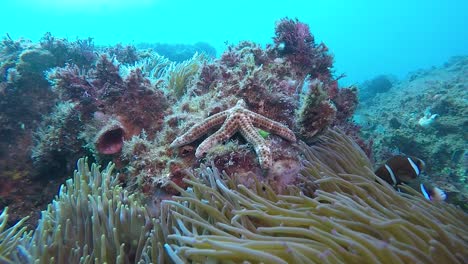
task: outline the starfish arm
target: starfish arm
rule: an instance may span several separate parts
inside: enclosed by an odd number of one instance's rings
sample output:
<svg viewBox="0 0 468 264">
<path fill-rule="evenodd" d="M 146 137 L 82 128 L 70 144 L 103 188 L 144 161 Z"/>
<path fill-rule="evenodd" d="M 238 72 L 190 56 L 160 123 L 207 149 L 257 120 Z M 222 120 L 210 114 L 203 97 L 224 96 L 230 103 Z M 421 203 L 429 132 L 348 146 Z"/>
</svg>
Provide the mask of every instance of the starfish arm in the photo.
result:
<svg viewBox="0 0 468 264">
<path fill-rule="evenodd" d="M 227 112 L 225 111 L 213 115 L 205 119 L 200 123 L 190 128 L 187 132 L 180 136 L 175 139 L 170 145 L 170 147 L 177 147 L 189 144 L 208 132 L 208 130 L 214 127 L 223 123 L 227 116 Z"/>
<path fill-rule="evenodd" d="M 239 127 L 238 116 L 234 115 L 227 118 L 226 120 L 219 130 L 207 138 L 200 144 L 196 150 L 195 157 L 200 158 L 204 154 L 211 148 L 219 143 L 224 141 L 228 139 L 234 135 L 237 131 Z"/>
<path fill-rule="evenodd" d="M 264 169 L 270 168 L 272 164 L 272 158 L 270 149 L 268 145 L 265 140 L 261 137 L 256 128 L 252 125 L 251 121 L 247 116 L 243 116 L 240 121 L 240 126 L 239 128 L 240 132 L 246 140 L 254 146 L 254 149 L 258 157 L 260 166 Z"/>
<path fill-rule="evenodd" d="M 294 142 L 296 141 L 296 138 L 294 132 L 292 131 L 284 125 L 278 122 L 265 117 L 261 115 L 248 110 L 245 110 L 252 122 L 255 126 L 272 133 L 276 134 L 289 141 Z"/>
</svg>

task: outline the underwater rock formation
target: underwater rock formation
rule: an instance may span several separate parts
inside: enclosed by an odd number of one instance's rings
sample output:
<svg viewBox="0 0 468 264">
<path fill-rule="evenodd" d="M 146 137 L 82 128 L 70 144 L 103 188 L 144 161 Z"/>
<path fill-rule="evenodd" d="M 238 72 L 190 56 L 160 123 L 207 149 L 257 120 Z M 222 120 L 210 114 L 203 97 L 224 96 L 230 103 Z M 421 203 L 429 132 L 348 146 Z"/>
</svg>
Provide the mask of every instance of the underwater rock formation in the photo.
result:
<svg viewBox="0 0 468 264">
<path fill-rule="evenodd" d="M 359 96 L 360 100 L 364 101 L 369 100 L 376 96 L 377 94 L 382 93 L 388 92 L 393 86 L 395 82 L 397 82 L 396 78 L 386 75 L 379 75 L 370 80 L 366 81 L 361 85 L 359 87 Z"/>
<path fill-rule="evenodd" d="M 42 70 L 55 65 L 53 55 L 46 50 L 41 49 L 39 45 L 23 39 L 13 41 L 8 35 L 0 41 L 0 179 L 1 183 L 0 188 L 0 207 L 10 206 L 10 216 L 9 221 L 14 222 L 27 214 L 34 215 L 43 199 L 49 200 L 54 196 L 45 192 L 50 188 L 55 189 L 60 185 L 48 180 L 40 187 L 34 179 L 36 175 L 31 158 L 31 150 L 34 144 L 33 132 L 37 129 L 44 115 L 52 111 L 57 98 L 49 88 L 46 80 L 43 75 Z"/>
<path fill-rule="evenodd" d="M 468 123 L 467 119 L 468 113 L 466 92 L 468 88 L 468 56 L 453 57 L 444 65 L 426 70 L 421 70 L 411 73 L 404 79 L 396 83 L 389 91 L 375 95 L 375 97 L 364 102 L 365 106 L 358 109 L 356 119 L 361 126 L 364 138 L 372 138 L 374 142 L 373 147 L 376 161 L 381 162 L 386 160 L 391 156 L 401 153 L 418 157 L 427 163 L 426 173 L 422 178 L 447 192 L 447 201 L 457 204 L 468 210 L 468 170 L 462 154 L 466 152 L 468 139 Z"/>
</svg>

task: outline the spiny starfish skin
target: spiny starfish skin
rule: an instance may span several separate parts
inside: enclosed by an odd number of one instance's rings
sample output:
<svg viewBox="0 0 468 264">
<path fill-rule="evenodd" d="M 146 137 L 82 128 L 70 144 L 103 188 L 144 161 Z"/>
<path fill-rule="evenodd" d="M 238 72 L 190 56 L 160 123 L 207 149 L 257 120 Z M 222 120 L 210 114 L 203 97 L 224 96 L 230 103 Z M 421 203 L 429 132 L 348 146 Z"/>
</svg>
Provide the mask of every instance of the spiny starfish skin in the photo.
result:
<svg viewBox="0 0 468 264">
<path fill-rule="evenodd" d="M 208 132 L 212 128 L 221 124 L 220 129 L 203 141 L 198 147 L 195 154 L 198 159 L 211 148 L 219 143 L 227 140 L 239 131 L 246 140 L 254 146 L 254 149 L 259 159 L 260 166 L 264 169 L 270 168 L 272 163 L 271 151 L 267 143 L 261 136 L 255 127 L 259 128 L 278 135 L 291 142 L 296 142 L 296 137 L 292 131 L 282 124 L 246 109 L 245 108 L 245 102 L 240 99 L 234 107 L 219 113 L 213 115 L 207 118 L 200 123 L 192 127 L 185 133 L 177 138 L 171 143 L 170 147 L 177 147 L 189 144 Z"/>
</svg>

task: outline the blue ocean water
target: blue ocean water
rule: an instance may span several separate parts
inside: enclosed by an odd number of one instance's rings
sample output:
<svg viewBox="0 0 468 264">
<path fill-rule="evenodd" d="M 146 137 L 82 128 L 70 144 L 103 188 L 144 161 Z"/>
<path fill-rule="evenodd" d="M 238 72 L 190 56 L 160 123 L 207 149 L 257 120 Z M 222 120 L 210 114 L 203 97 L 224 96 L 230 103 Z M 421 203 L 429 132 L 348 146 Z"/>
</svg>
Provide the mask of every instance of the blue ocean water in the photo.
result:
<svg viewBox="0 0 468 264">
<path fill-rule="evenodd" d="M 7 1 L 1 2 L 0 34 L 4 35 L 8 33 L 13 39 L 24 37 L 36 41 L 47 31 L 58 37 L 67 37 L 71 39 L 92 37 L 97 44 L 111 45 L 116 43 L 135 44 L 142 42 L 182 43 L 191 44 L 200 41 L 207 42 L 216 47 L 219 56 L 226 47 L 226 43 L 235 44 L 242 40 L 248 40 L 263 44 L 271 43 L 274 32 L 274 22 L 286 16 L 296 18 L 309 25 L 317 40 L 324 42 L 335 56 L 335 69 L 338 74 L 344 73 L 347 77 L 342 81 L 346 84 L 361 82 L 378 74 L 392 74 L 402 78 L 409 71 L 441 64 L 451 56 L 468 54 L 468 1 L 454 0 L 373 1 L 369 0 L 341 1 L 337 0 L 319 1 L 302 0 L 278 1 L 254 1 L 248 0 L 228 1 L 112 0 L 25 0 Z"/>
</svg>

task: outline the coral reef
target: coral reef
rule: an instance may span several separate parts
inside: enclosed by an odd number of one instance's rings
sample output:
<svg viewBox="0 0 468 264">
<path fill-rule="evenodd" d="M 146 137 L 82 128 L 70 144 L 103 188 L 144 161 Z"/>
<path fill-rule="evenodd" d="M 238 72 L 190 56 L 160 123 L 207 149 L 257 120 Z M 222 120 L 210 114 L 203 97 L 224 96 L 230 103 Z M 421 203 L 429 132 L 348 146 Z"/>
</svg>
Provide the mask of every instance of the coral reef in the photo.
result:
<svg viewBox="0 0 468 264">
<path fill-rule="evenodd" d="M 164 92 L 156 87 L 158 83 L 153 81 L 166 71 L 160 68 L 173 66 L 159 56 L 146 51 L 140 58 L 133 46 L 96 47 L 91 38 L 73 41 L 57 38 L 48 33 L 37 44 L 26 40 L 12 40 L 8 36 L 0 43 L 0 110 L 0 170 L 0 177 L 4 183 L 0 189 L 2 196 L 0 203 L 2 207 L 8 205 L 13 213 L 9 219 L 15 219 L 24 214 L 31 214 L 31 222 L 35 221 L 36 215 L 35 211 L 54 196 L 48 189 L 56 189 L 63 181 L 62 177 L 72 172 L 74 161 L 80 156 L 94 154 L 94 159 L 106 161 L 118 157 L 120 153 L 110 154 L 108 150 L 123 143 L 112 132 L 122 132 L 124 141 L 147 130 L 151 138 L 161 126 L 164 113 L 168 105 Z M 115 130 L 109 124 L 115 121 L 119 123 L 121 130 Z M 134 65 L 123 65 L 116 60 L 133 63 L 135 59 L 140 60 Z M 155 58 L 151 65 L 145 64 L 149 58 Z M 142 73 L 144 66 L 148 66 L 148 72 Z"/>
<path fill-rule="evenodd" d="M 97 59 L 97 55 L 95 52 L 96 48 L 93 42 L 93 38 L 82 39 L 78 39 L 75 41 L 70 41 L 67 39 L 54 37 L 50 32 L 47 32 L 39 41 L 41 48 L 51 53 L 54 58 L 53 62 L 54 66 L 59 67 L 64 67 L 67 63 L 76 65 L 80 68 L 88 68 L 95 63 Z"/>
<path fill-rule="evenodd" d="M 160 199 L 156 193 L 171 195 L 179 192 L 167 183 L 171 180 L 187 188 L 184 178 L 189 177 L 191 169 L 206 161 L 212 161 L 219 170 L 236 175 L 246 187 L 253 187 L 256 181 L 272 184 L 274 190 L 280 193 L 286 190 L 285 186 L 297 182 L 295 176 L 301 167 L 296 148 L 261 125 L 246 136 L 266 144 L 254 144 L 241 133 L 234 133 L 225 144 L 212 145 L 203 157 L 196 155 L 196 146 L 204 140 L 203 136 L 188 144 L 176 149 L 170 147 L 171 142 L 191 127 L 205 119 L 232 108 L 240 100 L 245 101 L 245 108 L 294 132 L 299 139 L 311 143 L 329 127 L 340 127 L 357 139 L 359 128 L 349 120 L 357 104 L 355 89 L 351 87 L 339 88 L 332 69 L 333 58 L 324 44 L 317 44 L 307 25 L 295 20 L 285 18 L 277 23 L 274 42 L 263 48 L 256 43 L 244 42 L 228 47 L 219 59 L 212 59 L 205 55 L 195 55 L 186 61 L 175 63 L 150 50 L 140 50 L 130 46 L 96 47 L 91 38 L 72 42 L 46 34 L 39 44 L 25 42 L 35 56 L 19 56 L 24 52 L 23 43 L 5 39 L 4 49 L 13 57 L 2 69 L 13 79 L 21 80 L 22 76 L 37 76 L 50 97 L 30 105 L 41 105 L 43 109 L 35 109 L 34 120 L 23 123 L 29 136 L 22 146 L 24 157 L 8 164 L 19 164 L 9 171 L 10 175 L 29 175 L 25 178 L 37 186 L 46 183 L 57 187 L 63 180 L 62 176 L 72 171 L 74 161 L 80 156 L 91 156 L 94 162 L 102 164 L 113 161 L 121 173 L 120 179 L 130 191 L 145 193 L 149 199 Z M 49 57 L 52 63 L 35 68 L 33 62 L 18 68 L 22 58 L 42 60 Z M 18 169 L 27 157 L 28 162 L 24 173 Z M 259 163 L 255 150 L 270 152 L 259 156 L 263 159 Z M 7 89 L 18 89 L 17 84 L 7 84 Z M 4 205 L 13 205 L 11 200 Z"/>
<path fill-rule="evenodd" d="M 76 160 L 86 152 L 82 148 L 84 142 L 80 140 L 71 140 L 71 135 L 78 135 L 80 129 L 83 125 L 80 119 L 79 111 L 77 109 L 78 104 L 70 101 L 62 101 L 57 104 L 50 114 L 44 117 L 34 134 L 35 143 L 31 151 L 31 157 L 34 163 L 35 170 L 31 172 L 34 176 L 39 177 L 45 174 L 50 178 L 58 177 L 67 173 L 70 173 L 63 164 L 67 164 L 72 157 Z"/>
<path fill-rule="evenodd" d="M 178 62 L 179 63 L 190 59 L 196 54 L 203 54 L 211 58 L 216 58 L 216 52 L 215 48 L 208 43 L 204 42 L 198 42 L 192 45 L 184 44 L 178 44 L 156 43 L 141 43 L 136 45 L 137 48 L 142 49 L 150 49 L 174 62 Z"/>
<path fill-rule="evenodd" d="M 328 80 L 331 76 L 331 70 L 334 58 L 327 53 L 328 49 L 323 43 L 317 45 L 314 40 L 314 36 L 310 34 L 309 26 L 297 20 L 286 18 L 277 21 L 274 40 L 278 53 L 283 56 L 300 72 L 305 76 L 306 74 L 310 74 L 312 78 L 317 78 L 321 80 Z"/>
<path fill-rule="evenodd" d="M 25 216 L 25 212 L 31 215 L 30 222 L 35 220 L 35 211 L 39 210 L 38 205 L 43 198 L 48 202 L 53 197 L 53 193 L 46 193 L 50 188 L 55 189 L 60 185 L 48 180 L 40 187 L 36 186 L 37 182 L 32 181 L 34 169 L 30 155 L 33 144 L 33 131 L 37 129 L 44 114 L 51 111 L 56 101 L 56 97 L 49 88 L 42 71 L 48 67 L 53 66 L 53 56 L 49 51 L 40 49 L 40 45 L 22 39 L 18 40 L 13 40 L 6 36 L 0 43 L 0 179 L 2 183 L 0 187 L 0 207 L 10 206 L 10 221 L 14 222 Z"/>
<path fill-rule="evenodd" d="M 125 46 L 119 43 L 114 46 L 108 47 L 105 50 L 108 55 L 112 58 L 114 58 L 120 63 L 124 65 L 133 65 L 139 61 L 140 60 L 140 56 L 135 46 L 129 45 Z"/>
<path fill-rule="evenodd" d="M 153 51 L 120 44 L 110 47 L 96 47 L 91 39 L 70 41 L 47 34 L 37 44 L 22 40 L 2 39 L 0 50 L 0 185 L 0 263 L 225 263 L 254 262 L 277 263 L 414 263 L 467 263 L 468 215 L 453 204 L 428 200 L 405 184 L 401 193 L 372 173 L 371 146 L 380 160 L 391 153 L 390 147 L 425 160 L 433 183 L 448 192 L 448 201 L 466 207 L 458 185 L 466 183 L 466 100 L 467 57 L 456 58 L 442 68 L 416 73 L 407 80 L 388 87 L 387 79 L 377 79 L 366 102 L 366 113 L 359 112 L 356 125 L 351 119 L 359 102 L 356 87 L 338 87 L 338 77 L 333 71 L 333 58 L 325 44 L 316 42 L 307 25 L 295 19 L 284 18 L 277 22 L 273 42 L 265 47 L 246 41 L 230 46 L 217 60 L 195 52 L 171 60 Z M 31 218 L 19 217 L 50 202 L 53 188 L 60 186 L 59 194 L 41 214 L 37 226 L 26 228 L 39 216 L 33 213 Z M 94 163 L 89 168 L 87 159 L 79 159 L 72 179 L 64 181 L 78 157 L 87 155 Z M 364 135 L 373 140 L 367 143 L 360 136 L 360 126 L 364 127 Z M 380 103 L 390 94 L 389 105 Z M 99 165 L 108 163 L 102 172 Z M 377 118 L 385 119 L 375 126 Z M 205 44 L 199 48 L 210 50 Z"/>
<path fill-rule="evenodd" d="M 157 72 L 164 72 L 164 76 L 156 82 L 166 93 L 170 106 L 161 128 L 152 139 L 152 132 L 145 131 L 147 136 L 136 135 L 132 140 L 124 140 L 122 155 L 125 164 L 124 171 L 128 178 L 146 193 L 151 194 L 163 187 L 170 193 L 178 193 L 165 183 L 170 179 L 185 186 L 182 179 L 187 176 L 187 169 L 198 166 L 202 161 L 213 160 L 218 169 L 231 173 L 236 173 L 245 179 L 245 184 L 250 186 L 254 177 L 261 181 L 272 182 L 279 179 L 281 174 L 297 172 L 299 167 L 296 150 L 273 133 L 254 132 L 255 137 L 264 138 L 270 151 L 268 166 L 263 163 L 258 163 L 256 156 L 246 144 L 253 143 L 238 133 L 233 133 L 225 144 L 211 144 L 197 152 L 197 145 L 206 138 L 202 136 L 193 138 L 193 142 L 176 149 L 170 148 L 171 142 L 197 124 L 202 123 L 205 118 L 213 118 L 235 106 L 239 100 L 244 100 L 246 109 L 281 124 L 299 135 L 300 139 L 311 142 L 328 127 L 337 126 L 358 138 L 358 127 L 351 124 L 350 118 L 357 104 L 357 94 L 353 87 L 339 88 L 331 70 L 332 57 L 323 44 L 316 45 L 307 26 L 295 20 L 285 19 L 276 27 L 277 43 L 268 46 L 264 49 L 255 43 L 242 42 L 234 46 L 229 46 L 219 59 L 211 60 L 198 56 L 179 64 L 166 64 L 161 60 L 162 67 L 157 66 Z M 283 45 L 294 45 L 286 53 L 280 42 L 288 41 L 288 37 L 281 38 L 286 25 L 299 28 L 293 37 L 296 39 Z M 300 47 L 296 47 L 300 38 L 311 40 Z M 301 64 L 303 60 L 307 60 L 312 64 L 308 68 Z M 319 94 L 315 100 L 305 100 L 312 95 Z M 217 122 L 208 128 L 216 129 Z"/>
<path fill-rule="evenodd" d="M 357 123 L 361 125 L 364 138 L 372 138 L 374 142 L 373 146 L 376 162 L 381 162 L 398 153 L 402 153 L 420 158 L 427 163 L 426 174 L 421 178 L 446 191 L 448 201 L 459 205 L 468 211 L 468 169 L 463 156 L 467 149 L 468 136 L 466 132 L 468 128 L 468 110 L 466 106 L 468 83 L 468 57 L 462 56 L 453 58 L 443 65 L 426 70 L 422 70 L 409 74 L 407 78 L 395 83 L 393 87 L 387 92 L 378 94 L 372 98 L 361 102 L 365 106 L 357 110 L 355 119 Z"/>
<path fill-rule="evenodd" d="M 143 76 L 141 68 L 137 67 L 127 70 L 128 76 L 121 76 L 118 64 L 102 54 L 95 66 L 83 74 L 76 66 L 67 66 L 63 68 L 56 68 L 47 75 L 53 84 L 53 88 L 60 96 L 62 100 L 70 100 L 78 105 L 80 118 L 85 124 L 85 128 L 80 131 L 80 136 L 91 151 L 97 155 L 108 155 L 119 154 L 123 145 L 123 141 L 128 139 L 144 130 L 152 135 L 161 128 L 163 116 L 167 106 L 166 97 L 162 91 L 153 86 L 149 79 Z M 151 112 L 146 110 L 151 108 Z"/>
</svg>

